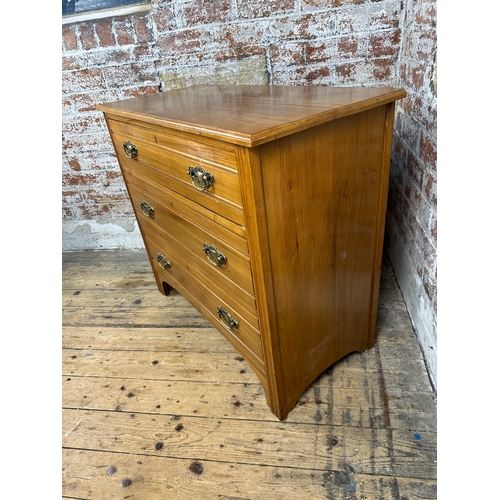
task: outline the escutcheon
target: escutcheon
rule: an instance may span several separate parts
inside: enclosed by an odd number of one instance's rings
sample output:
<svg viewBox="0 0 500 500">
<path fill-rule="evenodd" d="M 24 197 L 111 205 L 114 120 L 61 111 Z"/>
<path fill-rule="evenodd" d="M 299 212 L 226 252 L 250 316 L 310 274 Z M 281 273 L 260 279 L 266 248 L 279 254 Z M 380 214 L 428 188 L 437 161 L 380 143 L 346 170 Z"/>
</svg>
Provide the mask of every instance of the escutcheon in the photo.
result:
<svg viewBox="0 0 500 500">
<path fill-rule="evenodd" d="M 190 166 L 187 172 L 191 179 L 192 184 L 196 189 L 200 191 L 204 191 L 208 189 L 213 184 L 214 180 L 213 175 L 209 172 L 205 171 L 202 167 L 198 166 L 194 167 Z"/>
<path fill-rule="evenodd" d="M 170 261 L 166 260 L 168 259 L 161 254 L 159 252 L 156 257 L 158 262 L 158 263 L 162 269 L 166 270 L 171 268 L 171 265 Z"/>
<path fill-rule="evenodd" d="M 220 306 L 217 306 L 217 312 L 219 316 L 221 322 L 225 328 L 229 330 L 236 329 L 240 326 L 236 320 L 230 315 L 228 311 L 227 311 Z"/>
<path fill-rule="evenodd" d="M 154 209 L 150 204 L 145 201 L 141 201 L 140 204 L 141 209 L 144 215 L 147 217 L 154 219 Z"/>
<path fill-rule="evenodd" d="M 137 158 L 138 154 L 138 150 L 136 146 L 131 142 L 127 141 L 123 143 L 123 146 L 126 157 L 133 159 Z"/>
<path fill-rule="evenodd" d="M 206 254 L 207 258 L 210 263 L 216 267 L 227 264 L 227 259 L 225 255 L 218 250 L 214 245 L 210 245 L 205 242 L 203 249 Z"/>
</svg>

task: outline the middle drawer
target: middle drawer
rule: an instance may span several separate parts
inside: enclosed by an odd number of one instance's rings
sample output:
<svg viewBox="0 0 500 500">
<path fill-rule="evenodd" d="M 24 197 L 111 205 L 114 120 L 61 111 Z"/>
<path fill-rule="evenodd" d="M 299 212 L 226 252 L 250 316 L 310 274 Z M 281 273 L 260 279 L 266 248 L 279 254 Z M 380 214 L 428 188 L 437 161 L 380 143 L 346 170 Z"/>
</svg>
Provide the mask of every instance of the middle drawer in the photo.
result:
<svg viewBox="0 0 500 500">
<path fill-rule="evenodd" d="M 224 239 L 225 236 L 242 248 L 240 241 L 247 243 L 244 239 L 231 233 L 226 229 L 217 225 L 203 216 L 198 216 L 199 224 L 185 218 L 184 214 L 173 209 L 166 196 L 149 185 L 137 183 L 129 177 L 127 185 L 136 216 L 140 226 L 155 234 L 163 243 L 164 247 L 184 256 L 187 261 L 192 263 L 193 272 L 200 273 L 232 296 L 238 299 L 251 315 L 257 316 L 250 260 L 248 255 L 237 250 Z M 206 223 L 212 230 L 211 232 L 202 226 Z M 178 202 L 174 205 L 182 210 L 182 205 Z"/>
</svg>

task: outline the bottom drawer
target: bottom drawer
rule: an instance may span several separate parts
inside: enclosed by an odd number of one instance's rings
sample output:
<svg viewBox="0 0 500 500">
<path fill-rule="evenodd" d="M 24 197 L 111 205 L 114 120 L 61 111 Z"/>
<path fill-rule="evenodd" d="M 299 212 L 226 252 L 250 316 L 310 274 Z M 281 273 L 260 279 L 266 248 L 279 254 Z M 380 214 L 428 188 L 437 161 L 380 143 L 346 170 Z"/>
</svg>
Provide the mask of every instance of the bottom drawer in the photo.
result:
<svg viewBox="0 0 500 500">
<path fill-rule="evenodd" d="M 233 345 L 237 349 L 253 368 L 265 374 L 260 333 L 246 321 L 239 311 L 233 309 L 217 295 L 216 291 L 208 289 L 189 272 L 189 265 L 180 255 L 171 253 L 166 254 L 161 247 L 161 241 L 147 231 L 143 231 L 145 242 L 154 272 L 160 282 L 166 282 L 178 291 L 198 309 Z M 163 255 L 168 262 L 166 266 L 157 259 L 158 254 Z"/>
</svg>

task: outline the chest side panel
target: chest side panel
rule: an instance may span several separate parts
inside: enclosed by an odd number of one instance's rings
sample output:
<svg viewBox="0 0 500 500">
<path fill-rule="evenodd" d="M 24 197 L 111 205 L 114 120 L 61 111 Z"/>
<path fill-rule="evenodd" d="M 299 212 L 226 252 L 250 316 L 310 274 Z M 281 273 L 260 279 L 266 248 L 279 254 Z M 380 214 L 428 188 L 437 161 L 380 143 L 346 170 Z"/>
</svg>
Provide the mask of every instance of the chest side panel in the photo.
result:
<svg viewBox="0 0 500 500">
<path fill-rule="evenodd" d="M 380 189 L 389 180 L 382 178 L 385 111 L 384 106 L 331 122 L 261 146 L 261 165 L 278 334 L 282 356 L 282 367 L 289 408 L 312 380 L 334 362 L 351 352 L 364 350 L 368 345 L 372 298 L 372 278 L 378 240 Z"/>
</svg>

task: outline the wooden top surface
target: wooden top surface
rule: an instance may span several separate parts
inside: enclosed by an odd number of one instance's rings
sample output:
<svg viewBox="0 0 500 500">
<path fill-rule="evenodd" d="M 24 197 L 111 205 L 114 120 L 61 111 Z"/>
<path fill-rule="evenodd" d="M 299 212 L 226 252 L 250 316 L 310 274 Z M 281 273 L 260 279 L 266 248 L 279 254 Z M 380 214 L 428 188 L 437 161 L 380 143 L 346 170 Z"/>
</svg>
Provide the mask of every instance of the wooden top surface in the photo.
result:
<svg viewBox="0 0 500 500">
<path fill-rule="evenodd" d="M 99 105 L 97 109 L 105 113 L 128 119 L 137 119 L 150 123 L 247 146 L 255 146 L 269 141 L 334 119 L 364 111 L 406 97 L 404 89 L 384 88 L 289 86 L 249 85 L 245 86 L 206 85 L 185 88 Z"/>
</svg>

